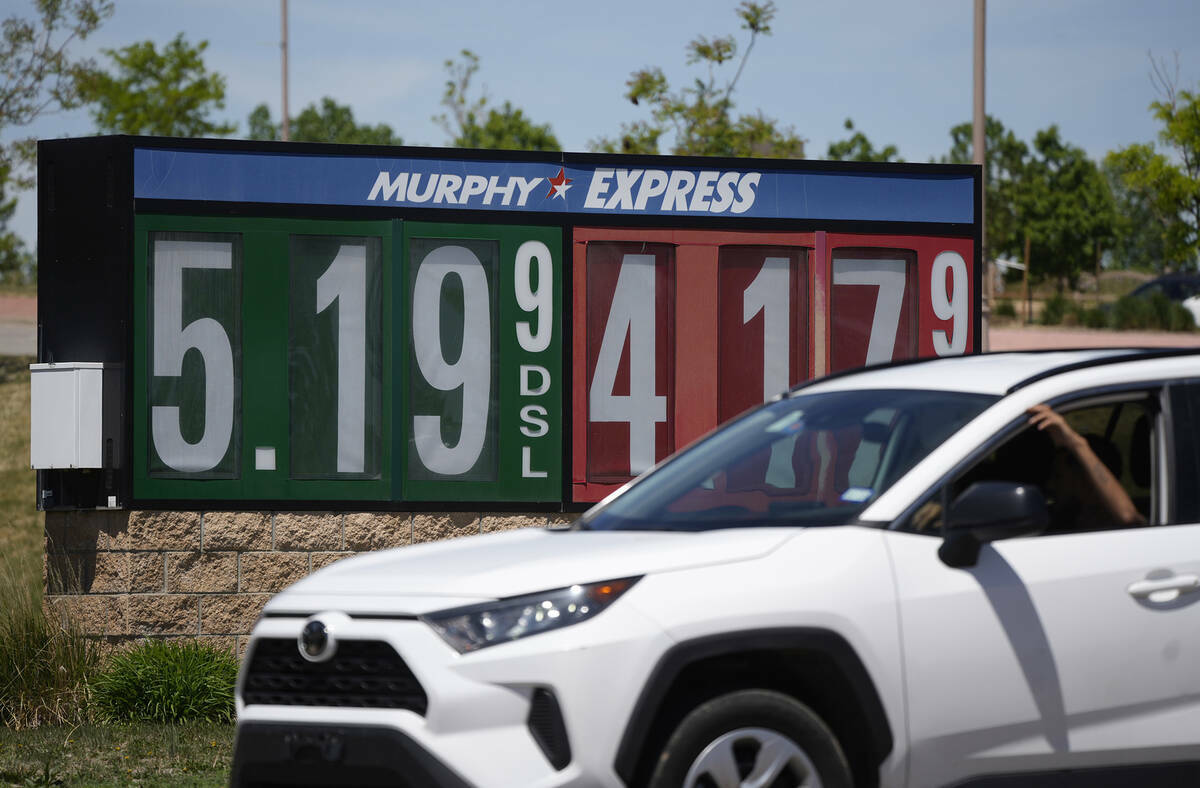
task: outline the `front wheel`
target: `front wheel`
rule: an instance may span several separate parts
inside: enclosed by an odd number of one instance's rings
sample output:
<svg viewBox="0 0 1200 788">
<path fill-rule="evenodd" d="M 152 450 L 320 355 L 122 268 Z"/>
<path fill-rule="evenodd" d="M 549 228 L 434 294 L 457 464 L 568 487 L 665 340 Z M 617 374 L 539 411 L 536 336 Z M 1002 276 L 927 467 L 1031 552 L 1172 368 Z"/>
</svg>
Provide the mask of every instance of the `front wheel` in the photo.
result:
<svg viewBox="0 0 1200 788">
<path fill-rule="evenodd" d="M 850 788 L 852 781 L 848 764 L 833 734 L 812 710 L 787 695 L 767 690 L 744 690 L 717 697 L 696 707 L 681 722 L 665 745 L 649 784 L 651 788 Z"/>
</svg>

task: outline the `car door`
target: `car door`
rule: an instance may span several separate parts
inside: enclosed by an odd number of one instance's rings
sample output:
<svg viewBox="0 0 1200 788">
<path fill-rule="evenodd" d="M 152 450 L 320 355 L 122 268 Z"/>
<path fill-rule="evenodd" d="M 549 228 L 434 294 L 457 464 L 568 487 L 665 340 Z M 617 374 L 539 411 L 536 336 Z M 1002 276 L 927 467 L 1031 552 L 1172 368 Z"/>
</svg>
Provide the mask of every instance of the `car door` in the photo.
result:
<svg viewBox="0 0 1200 788">
<path fill-rule="evenodd" d="M 1189 401 L 1183 392 L 1141 391 L 1135 397 L 1163 407 L 1147 407 L 1124 440 L 1123 460 L 1143 463 L 1150 472 L 1143 506 L 1151 526 L 1090 530 L 1087 522 L 1075 523 L 1075 529 L 985 544 L 976 565 L 959 570 L 945 565 L 936 555 L 942 539 L 927 532 L 892 531 L 887 537 L 895 568 L 904 645 L 910 743 L 909 786 L 965 784 L 988 775 L 1023 786 L 1035 773 L 1077 769 L 1054 785 L 1088 784 L 1102 774 L 1121 777 L 1121 769 L 1142 769 L 1128 778 L 1148 785 L 1186 761 L 1200 762 L 1200 574 L 1200 527 L 1195 505 L 1173 495 L 1172 474 L 1187 473 L 1180 485 L 1191 486 L 1197 464 L 1184 456 L 1195 451 Z"/>
</svg>

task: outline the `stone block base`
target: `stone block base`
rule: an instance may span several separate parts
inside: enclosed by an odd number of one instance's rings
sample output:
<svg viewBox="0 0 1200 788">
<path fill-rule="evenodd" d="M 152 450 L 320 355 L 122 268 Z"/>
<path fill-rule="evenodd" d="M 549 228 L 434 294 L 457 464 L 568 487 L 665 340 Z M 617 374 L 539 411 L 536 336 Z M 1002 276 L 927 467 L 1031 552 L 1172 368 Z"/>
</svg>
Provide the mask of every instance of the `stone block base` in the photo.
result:
<svg viewBox="0 0 1200 788">
<path fill-rule="evenodd" d="M 45 513 L 45 605 L 51 614 L 71 618 L 87 633 L 115 647 L 145 637 L 190 637 L 241 653 L 254 622 L 271 595 L 308 574 L 341 559 L 364 552 L 474 534 L 570 523 L 575 514 L 415 513 L 162 512 L 96 510 Z"/>
</svg>

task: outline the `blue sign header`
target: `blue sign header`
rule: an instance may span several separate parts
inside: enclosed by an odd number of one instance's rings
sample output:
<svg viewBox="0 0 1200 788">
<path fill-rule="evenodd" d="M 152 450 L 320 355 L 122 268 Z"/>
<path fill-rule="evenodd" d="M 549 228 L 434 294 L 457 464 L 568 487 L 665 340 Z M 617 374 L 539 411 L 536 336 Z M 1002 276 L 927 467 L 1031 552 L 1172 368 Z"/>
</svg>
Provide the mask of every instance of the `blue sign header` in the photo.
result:
<svg viewBox="0 0 1200 788">
<path fill-rule="evenodd" d="M 215 151 L 134 149 L 134 198 L 153 199 L 356 206 L 381 206 L 574 214 L 671 216 L 876 221 L 971 224 L 973 220 L 973 177 L 961 174 L 901 172 L 823 172 L 742 168 L 735 169 L 655 166 L 563 165 L 551 163 Z"/>
</svg>

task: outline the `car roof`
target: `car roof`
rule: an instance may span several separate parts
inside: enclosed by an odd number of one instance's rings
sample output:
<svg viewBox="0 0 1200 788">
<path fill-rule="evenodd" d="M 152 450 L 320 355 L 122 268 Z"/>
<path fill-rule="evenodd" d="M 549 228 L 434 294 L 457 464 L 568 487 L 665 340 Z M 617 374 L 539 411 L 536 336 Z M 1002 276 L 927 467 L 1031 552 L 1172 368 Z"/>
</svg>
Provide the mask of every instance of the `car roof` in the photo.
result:
<svg viewBox="0 0 1200 788">
<path fill-rule="evenodd" d="M 1170 349 L 1105 348 L 1099 349 L 991 353 L 901 362 L 865 368 L 857 371 L 836 374 L 799 387 L 792 391 L 805 394 L 868 389 L 908 389 L 937 390 L 1002 396 L 1016 389 L 1047 377 L 1081 368 L 1125 361 L 1195 353 L 1195 349 Z"/>
</svg>

